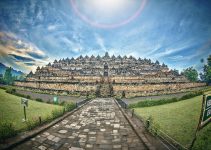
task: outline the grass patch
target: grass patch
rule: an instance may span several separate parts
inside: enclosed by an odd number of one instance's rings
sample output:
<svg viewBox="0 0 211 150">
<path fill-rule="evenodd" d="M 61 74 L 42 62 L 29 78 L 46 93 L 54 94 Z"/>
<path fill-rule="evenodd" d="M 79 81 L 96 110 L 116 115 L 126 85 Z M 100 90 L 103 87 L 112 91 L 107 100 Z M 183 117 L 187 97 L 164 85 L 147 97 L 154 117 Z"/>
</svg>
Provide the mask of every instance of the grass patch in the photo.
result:
<svg viewBox="0 0 211 150">
<path fill-rule="evenodd" d="M 15 128 L 12 123 L 4 121 L 1 121 L 0 124 L 0 141 L 2 141 L 6 138 L 8 138 L 17 134 L 17 130 L 16 132 Z"/>
<path fill-rule="evenodd" d="M 177 97 L 169 99 L 152 100 L 148 100 L 140 101 L 136 103 L 132 104 L 129 105 L 129 108 L 147 107 L 161 105 L 169 103 L 176 102 L 184 100 L 198 96 L 203 94 L 203 91 L 194 91 L 196 92 L 192 92 L 185 95 L 180 98 L 175 98 Z"/>
<path fill-rule="evenodd" d="M 22 120 L 24 117 L 23 111 L 23 107 L 21 104 L 21 97 L 16 96 L 5 92 L 5 90 L 0 89 L 0 122 L 5 121 L 3 122 L 12 123 L 13 125 L 15 130 L 20 131 L 26 130 L 30 125 L 27 125 L 27 123 L 23 123 Z M 43 121 L 48 119 L 51 118 L 52 118 L 52 111 L 56 110 L 60 110 L 63 111 L 63 106 L 54 105 L 50 104 L 42 103 L 35 101 L 29 100 L 29 105 L 26 109 L 27 118 L 29 122 L 37 122 L 33 120 L 38 120 L 38 118 L 40 115 Z"/>
<path fill-rule="evenodd" d="M 157 125 L 159 126 L 159 128 L 171 137 L 183 145 L 183 146 L 188 147 L 194 135 L 195 130 L 198 123 L 199 118 L 201 110 L 202 96 L 199 96 L 183 101 L 158 106 L 139 108 L 135 108 L 135 113 L 140 116 L 146 120 L 150 117 L 153 118 L 153 122 Z M 205 150 L 211 149 L 211 139 L 210 135 L 211 131 L 211 124 L 209 124 L 199 132 L 197 140 L 194 146 L 194 149 L 207 149 Z"/>
</svg>

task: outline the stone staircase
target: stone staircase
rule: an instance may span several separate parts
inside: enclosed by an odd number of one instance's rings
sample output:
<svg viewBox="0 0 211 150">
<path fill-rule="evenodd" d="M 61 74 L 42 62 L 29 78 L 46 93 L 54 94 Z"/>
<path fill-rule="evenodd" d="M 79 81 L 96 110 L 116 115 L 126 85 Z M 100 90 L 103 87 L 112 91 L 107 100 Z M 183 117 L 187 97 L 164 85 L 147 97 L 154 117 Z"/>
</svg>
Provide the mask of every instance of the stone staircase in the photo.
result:
<svg viewBox="0 0 211 150">
<path fill-rule="evenodd" d="M 105 97 L 103 98 L 108 97 L 112 97 L 113 95 L 113 87 L 111 83 L 112 82 L 110 82 L 108 77 L 104 77 L 100 80 L 102 81 L 97 85 L 96 96 L 99 97 Z"/>
<path fill-rule="evenodd" d="M 110 97 L 111 96 L 110 89 L 110 85 L 108 84 L 103 83 L 105 84 L 101 84 L 100 91 L 100 96 L 103 97 Z"/>
</svg>

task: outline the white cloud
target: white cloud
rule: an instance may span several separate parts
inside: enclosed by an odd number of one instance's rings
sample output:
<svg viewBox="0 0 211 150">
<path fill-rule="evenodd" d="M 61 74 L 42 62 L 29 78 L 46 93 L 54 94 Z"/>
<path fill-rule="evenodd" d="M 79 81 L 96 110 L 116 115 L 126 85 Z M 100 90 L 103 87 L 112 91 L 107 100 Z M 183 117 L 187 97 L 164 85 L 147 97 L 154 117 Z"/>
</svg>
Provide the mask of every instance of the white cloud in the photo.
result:
<svg viewBox="0 0 211 150">
<path fill-rule="evenodd" d="M 48 60 L 48 58 L 45 53 L 41 50 L 35 45 L 29 42 L 27 42 L 18 38 L 17 36 L 11 33 L 4 32 L 0 32 L 0 41 L 5 44 L 1 44 L 0 47 L 0 60 L 1 62 L 7 64 L 5 65 L 11 66 L 16 69 L 28 72 L 31 70 L 33 70 L 38 66 L 47 64 Z M 32 65 L 27 65 L 30 64 Z"/>
<path fill-rule="evenodd" d="M 47 29 L 50 31 L 55 30 L 57 26 L 55 25 L 49 25 Z"/>
<path fill-rule="evenodd" d="M 69 47 L 71 51 L 76 52 L 81 52 L 83 49 L 83 47 L 78 43 L 72 41 L 68 38 L 66 37 L 62 37 L 62 41 Z"/>
<path fill-rule="evenodd" d="M 185 57 L 181 55 L 178 55 L 169 57 L 168 58 L 174 61 L 176 61 L 180 60 L 184 58 Z"/>
<path fill-rule="evenodd" d="M 95 33 L 94 35 L 95 35 L 96 42 L 100 47 L 103 51 L 106 51 L 106 46 L 105 48 L 104 40 L 99 34 Z"/>
</svg>

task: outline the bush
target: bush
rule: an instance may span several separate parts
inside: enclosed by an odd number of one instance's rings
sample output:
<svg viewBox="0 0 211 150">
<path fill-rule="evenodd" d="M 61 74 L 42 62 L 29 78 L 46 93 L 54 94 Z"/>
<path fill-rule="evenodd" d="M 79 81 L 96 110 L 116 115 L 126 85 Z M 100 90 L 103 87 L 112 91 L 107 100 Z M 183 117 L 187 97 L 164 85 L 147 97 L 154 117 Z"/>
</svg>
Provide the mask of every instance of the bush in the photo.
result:
<svg viewBox="0 0 211 150">
<path fill-rule="evenodd" d="M 185 95 L 180 98 L 180 100 L 183 100 L 191 98 L 196 96 L 203 95 L 203 91 L 194 91 L 196 92 L 192 92 Z"/>
<path fill-rule="evenodd" d="M 23 94 L 18 93 L 14 93 L 14 95 L 21 97 L 25 97 L 25 98 L 27 97 Z"/>
<path fill-rule="evenodd" d="M 65 111 L 72 111 L 75 107 L 76 109 L 76 105 L 73 103 L 67 103 L 63 106 L 65 107 Z"/>
<path fill-rule="evenodd" d="M 145 107 L 155 106 L 165 104 L 179 101 L 188 99 L 192 98 L 196 96 L 202 95 L 203 93 L 203 91 L 194 91 L 196 92 L 192 92 L 185 95 L 178 99 L 174 97 L 174 98 L 167 99 L 153 100 L 148 100 L 140 101 L 136 103 L 132 104 L 129 105 L 129 108 Z"/>
<path fill-rule="evenodd" d="M 17 132 L 14 127 L 12 123 L 8 122 L 0 122 L 0 139 L 1 141 L 5 139 L 13 136 L 17 134 Z"/>
<path fill-rule="evenodd" d="M 52 111 L 52 115 L 53 119 L 54 119 L 62 115 L 63 113 L 63 111 L 58 109 L 56 109 Z"/>
<path fill-rule="evenodd" d="M 31 99 L 31 96 L 29 95 L 26 96 L 27 99 Z"/>
<path fill-rule="evenodd" d="M 37 118 L 33 118 L 31 119 L 26 121 L 27 130 L 32 130 L 34 128 L 39 125 L 39 119 Z"/>
<path fill-rule="evenodd" d="M 51 100 L 50 99 L 46 102 L 49 104 L 51 104 Z"/>
<path fill-rule="evenodd" d="M 66 105 L 65 104 L 65 101 L 63 101 L 59 104 L 62 106 Z"/>
<path fill-rule="evenodd" d="M 43 102 L 44 101 L 40 98 L 36 98 L 38 99 L 34 99 L 39 102 Z"/>
<path fill-rule="evenodd" d="M 12 88 L 7 88 L 6 91 L 7 93 L 14 94 L 16 93 L 16 89 Z"/>
<path fill-rule="evenodd" d="M 0 89 L 6 90 L 7 88 L 3 86 L 0 86 Z"/>
</svg>

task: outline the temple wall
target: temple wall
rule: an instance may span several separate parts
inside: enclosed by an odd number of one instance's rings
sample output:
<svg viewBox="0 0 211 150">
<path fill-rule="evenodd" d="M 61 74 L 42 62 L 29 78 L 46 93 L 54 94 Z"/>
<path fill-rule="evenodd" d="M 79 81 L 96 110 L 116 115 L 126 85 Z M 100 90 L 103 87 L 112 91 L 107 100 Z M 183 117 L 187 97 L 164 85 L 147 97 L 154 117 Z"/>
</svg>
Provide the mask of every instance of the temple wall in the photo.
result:
<svg viewBox="0 0 211 150">
<path fill-rule="evenodd" d="M 157 95 L 170 94 L 184 92 L 193 91 L 202 87 L 206 86 L 206 84 L 204 83 L 178 83 L 176 84 L 157 84 L 151 85 L 153 84 L 134 85 L 113 85 L 114 93 L 116 95 L 117 95 L 121 96 L 123 91 L 125 91 L 126 95 L 126 97 L 144 96 Z"/>
<path fill-rule="evenodd" d="M 183 92 L 189 89 L 193 88 L 202 87 L 206 85 L 205 83 L 171 83 L 169 84 L 144 84 L 140 85 L 124 84 L 113 84 L 113 89 L 115 94 L 121 94 L 123 90 L 124 91 L 127 93 L 137 93 L 134 95 L 140 95 L 144 96 L 148 95 L 165 94 L 180 92 Z M 16 81 L 15 84 L 17 86 L 29 88 L 41 89 L 46 90 L 66 91 L 70 91 L 75 92 L 75 91 L 82 92 L 95 92 L 96 90 L 96 85 L 88 84 L 81 84 L 83 83 L 77 84 L 68 83 L 56 82 L 24 82 Z"/>
<path fill-rule="evenodd" d="M 181 84 L 177 83 L 179 84 L 157 84 L 153 85 L 149 84 L 137 85 L 113 85 L 113 90 L 116 92 L 120 91 L 135 92 L 143 92 L 147 91 L 145 92 L 156 91 L 163 91 L 183 89 L 193 88 L 197 87 L 201 87 L 207 85 L 204 83 L 179 83 Z"/>
<path fill-rule="evenodd" d="M 152 77 L 136 76 L 112 76 L 114 77 L 109 77 L 110 82 L 116 81 L 114 82 L 117 83 L 124 83 L 128 84 L 129 83 L 140 84 L 145 83 L 143 84 L 150 83 L 157 83 L 155 84 L 164 83 L 186 83 L 189 81 L 185 78 L 180 77 L 173 79 L 171 78 L 173 77 Z M 67 77 L 49 77 L 31 78 L 27 78 L 27 81 L 33 81 L 50 82 L 64 82 L 73 83 L 77 82 L 84 83 L 96 83 L 96 81 L 100 81 L 101 79 L 101 77 L 99 76 L 75 76 L 73 77 L 69 76 Z"/>
<path fill-rule="evenodd" d="M 81 91 L 79 92 L 86 91 L 95 91 L 96 89 L 96 87 L 91 85 L 72 84 L 66 83 L 59 83 L 53 82 L 49 83 L 43 82 L 37 83 L 39 82 L 22 82 L 16 81 L 15 84 L 16 86 L 25 87 L 41 89 L 50 90 L 67 91 Z"/>
</svg>

